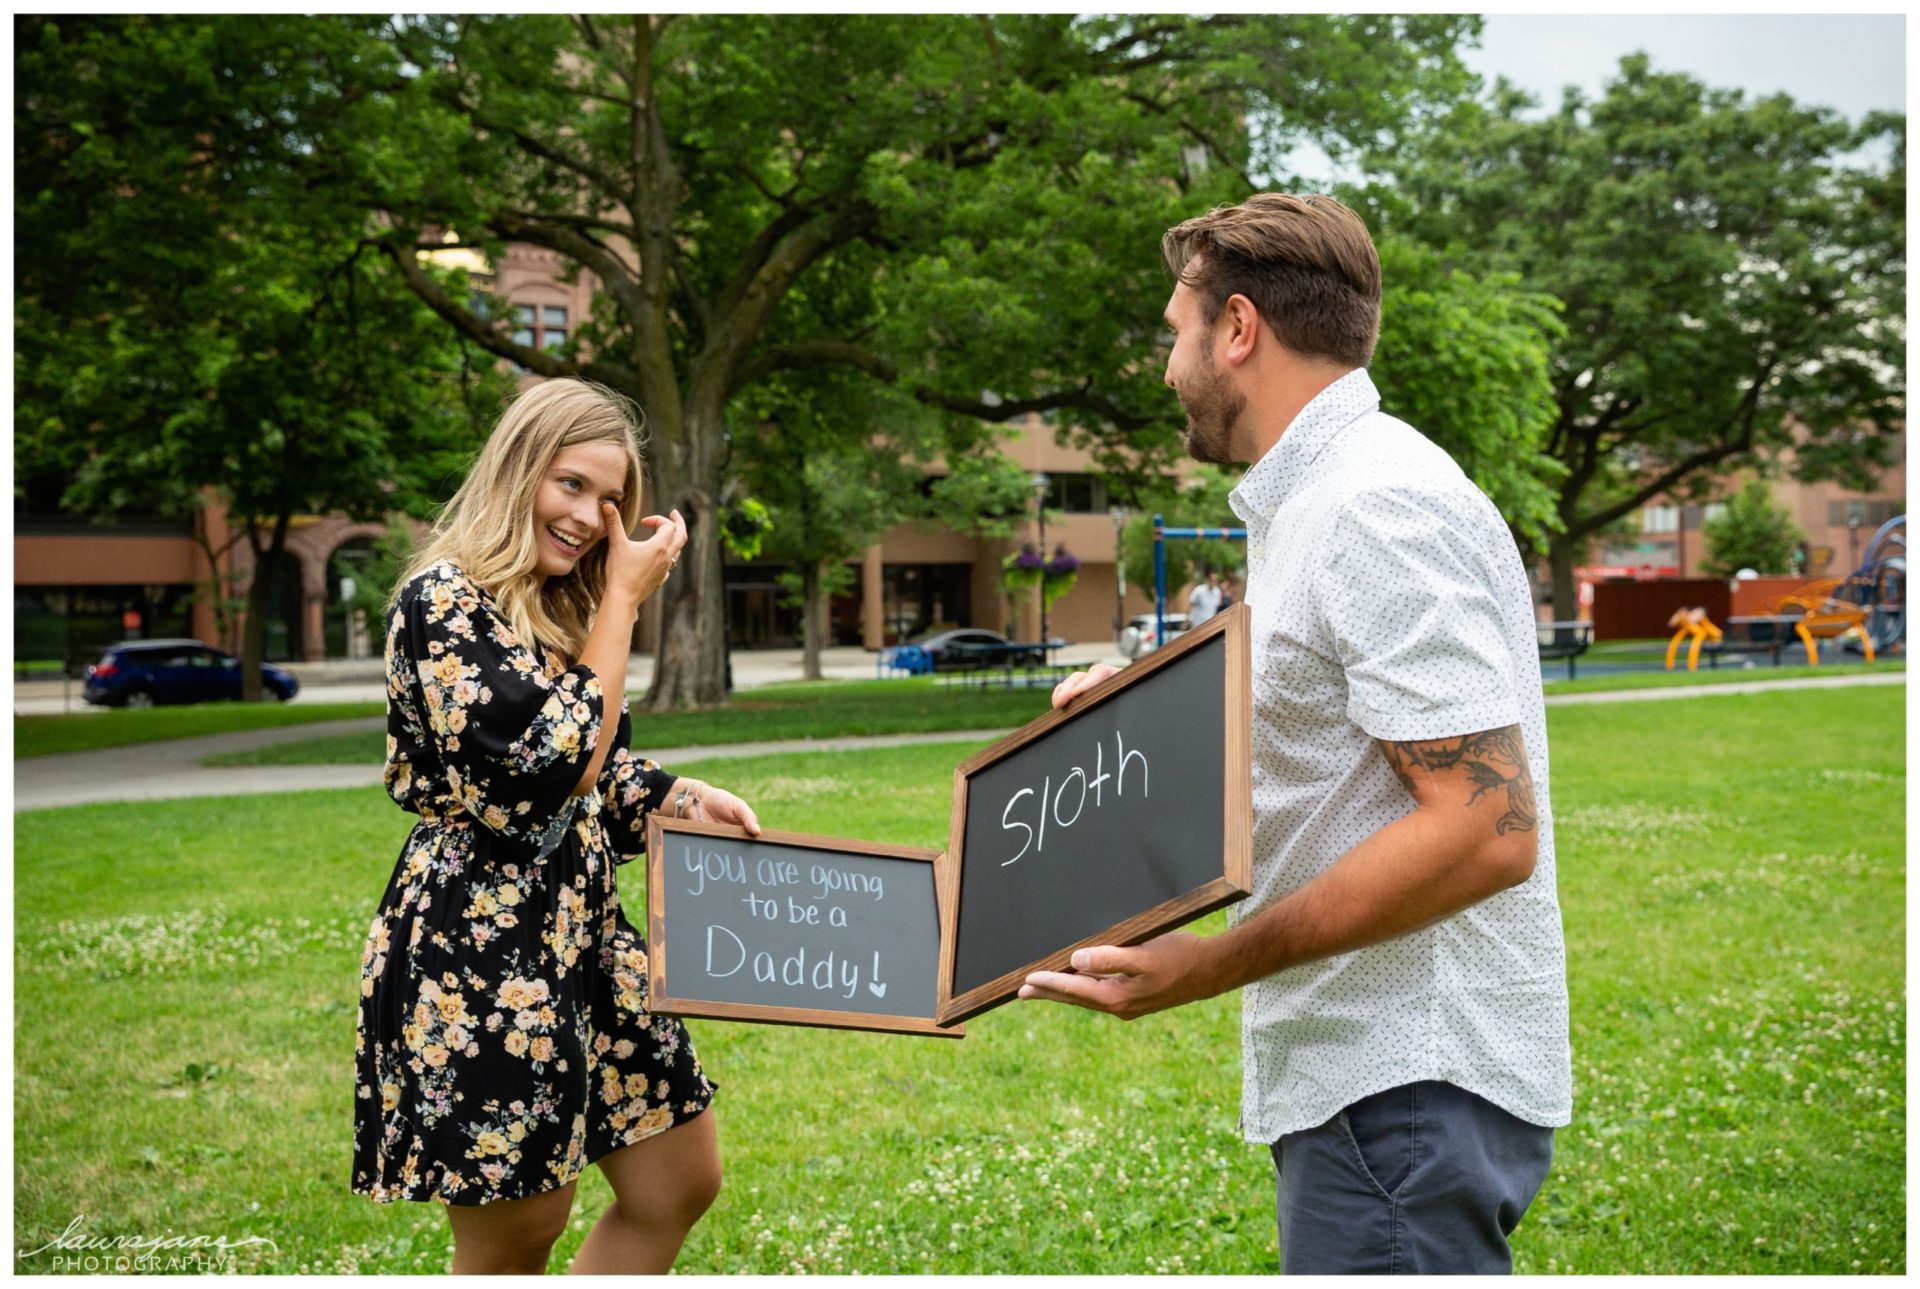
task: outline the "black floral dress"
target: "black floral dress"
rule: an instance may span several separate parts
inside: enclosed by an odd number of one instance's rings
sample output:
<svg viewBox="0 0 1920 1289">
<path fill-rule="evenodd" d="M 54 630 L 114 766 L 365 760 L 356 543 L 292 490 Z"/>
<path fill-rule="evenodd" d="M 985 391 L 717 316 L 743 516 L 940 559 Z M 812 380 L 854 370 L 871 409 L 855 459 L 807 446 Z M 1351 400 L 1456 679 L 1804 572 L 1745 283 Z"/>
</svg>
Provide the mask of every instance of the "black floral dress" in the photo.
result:
<svg viewBox="0 0 1920 1289">
<path fill-rule="evenodd" d="M 699 1115 L 714 1094 L 681 1023 L 645 1011 L 647 949 L 621 910 L 614 869 L 644 853 L 645 815 L 662 800 L 674 776 L 629 753 L 630 721 L 625 702 L 595 791 L 571 795 L 604 730 L 602 685 L 587 667 L 569 666 L 519 639 L 491 596 L 452 563 L 441 562 L 409 582 L 394 609 L 387 634 L 388 729 L 385 783 L 394 801 L 420 817 L 401 852 L 364 946 L 360 988 L 352 1190 L 378 1201 L 434 1199 L 461 1206 L 528 1197 L 566 1184 L 597 1158 Z"/>
</svg>

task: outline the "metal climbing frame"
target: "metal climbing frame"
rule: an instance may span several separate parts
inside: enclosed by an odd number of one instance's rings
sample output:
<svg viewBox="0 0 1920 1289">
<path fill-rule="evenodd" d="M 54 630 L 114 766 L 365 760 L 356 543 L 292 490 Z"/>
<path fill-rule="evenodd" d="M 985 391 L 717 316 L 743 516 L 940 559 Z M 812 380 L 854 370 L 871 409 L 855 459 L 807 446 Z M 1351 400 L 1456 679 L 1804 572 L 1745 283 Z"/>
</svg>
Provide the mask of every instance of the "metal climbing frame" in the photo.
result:
<svg viewBox="0 0 1920 1289">
<path fill-rule="evenodd" d="M 1164 541 L 1172 539 L 1202 539 L 1245 540 L 1248 532 L 1243 528 L 1165 528 L 1160 513 L 1153 516 L 1154 534 L 1154 557 L 1156 596 L 1156 617 L 1155 648 L 1165 645 L 1166 578 Z"/>
</svg>

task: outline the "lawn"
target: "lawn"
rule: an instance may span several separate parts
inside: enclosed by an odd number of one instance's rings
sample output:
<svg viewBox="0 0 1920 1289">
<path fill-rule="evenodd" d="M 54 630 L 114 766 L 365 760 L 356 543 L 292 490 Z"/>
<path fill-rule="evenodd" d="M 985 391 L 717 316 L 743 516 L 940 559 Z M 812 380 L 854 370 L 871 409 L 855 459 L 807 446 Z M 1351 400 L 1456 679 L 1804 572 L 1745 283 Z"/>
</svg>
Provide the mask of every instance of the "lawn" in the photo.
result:
<svg viewBox="0 0 1920 1289">
<path fill-rule="evenodd" d="M 976 729 L 1001 730 L 1020 725 L 1046 709 L 1050 689 L 948 690 L 930 678 L 794 683 L 738 691 L 727 708 L 655 716 L 635 711 L 636 729 L 644 729 L 648 749 L 818 737 Z M 313 706 L 217 704 L 65 716 L 17 717 L 14 724 L 17 758 L 321 720 L 385 715 L 383 702 Z M 208 760 L 208 764 L 298 764 L 379 762 L 384 740 L 375 734 L 318 738 Z"/>
<path fill-rule="evenodd" d="M 1576 1120 L 1558 1135 L 1554 1172 L 1514 1242 L 1522 1272 L 1905 1272 L 1904 690 L 1865 688 L 1554 709 L 1552 767 L 1574 1030 Z M 348 1193 L 354 1000 L 361 939 L 409 822 L 374 789 L 39 811 L 16 817 L 15 1248 L 35 1249 L 84 1213 L 90 1234 L 189 1232 L 269 1235 L 279 1250 L 251 1264 L 269 1272 L 443 1271 L 450 1246 L 435 1205 L 376 1206 Z M 1238 1000 L 1229 996 L 1129 1025 L 1047 1004 L 1014 1004 L 973 1020 L 963 1042 L 693 1021 L 694 1036 L 717 1083 L 728 1184 L 680 1262 L 690 1272 L 1270 1272 L 1276 1266 L 1271 1168 L 1264 1150 L 1237 1140 Z M 952 768 L 972 747 L 951 745 L 729 761 L 682 767 L 743 793 L 772 825 L 929 846 L 944 840 Z M 611 1193 L 592 1171 L 552 1265 L 560 1270 Z"/>
<path fill-rule="evenodd" d="M 972 729 L 1012 729 L 1045 710 L 1047 690 L 949 692 L 928 679 L 788 684 L 742 691 L 725 710 L 656 716 L 638 714 L 635 729 L 650 751 L 733 742 Z M 384 715 L 381 704 L 342 704 L 310 707 L 215 705 L 173 709 L 16 718 L 16 756 L 23 757 L 321 720 Z M 1884 660 L 1869 668 L 1862 664 L 1741 668 L 1736 664 L 1696 673 L 1652 671 L 1546 680 L 1547 695 L 1849 675 L 1870 671 L 1904 671 L 1904 657 Z M 384 744 L 380 733 L 375 732 L 307 738 L 205 758 L 206 765 L 378 764 Z"/>
<path fill-rule="evenodd" d="M 15 759 L 173 740 L 264 728 L 290 726 L 361 717 L 384 716 L 385 702 L 293 704 L 270 702 L 247 704 L 234 702 L 158 707 L 136 710 L 112 709 L 61 715 L 17 716 L 13 719 Z"/>
</svg>

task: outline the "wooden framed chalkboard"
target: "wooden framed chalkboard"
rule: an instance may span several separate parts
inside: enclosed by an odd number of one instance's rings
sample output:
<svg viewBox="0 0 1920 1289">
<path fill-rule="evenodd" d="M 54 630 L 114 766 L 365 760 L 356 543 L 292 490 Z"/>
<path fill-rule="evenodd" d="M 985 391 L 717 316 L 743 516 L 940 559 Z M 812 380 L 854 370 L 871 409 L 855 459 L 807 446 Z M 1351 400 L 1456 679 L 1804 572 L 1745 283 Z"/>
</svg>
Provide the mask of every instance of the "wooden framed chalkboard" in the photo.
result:
<svg viewBox="0 0 1920 1289">
<path fill-rule="evenodd" d="M 1084 693 L 1065 711 L 1054 709 L 957 767 L 949 849 L 943 876 L 939 1022 L 949 1025 L 1008 1001 L 1032 970 L 1067 970 L 1071 951 L 1092 944 L 1136 944 L 1246 896 L 1251 889 L 1250 669 L 1247 609 L 1237 605 Z"/>
<path fill-rule="evenodd" d="M 649 1009 L 663 1014 L 962 1037 L 961 1032 L 936 1024 L 940 937 L 938 851 L 771 830 L 754 837 L 735 825 L 672 819 L 653 813 L 648 822 Z"/>
</svg>

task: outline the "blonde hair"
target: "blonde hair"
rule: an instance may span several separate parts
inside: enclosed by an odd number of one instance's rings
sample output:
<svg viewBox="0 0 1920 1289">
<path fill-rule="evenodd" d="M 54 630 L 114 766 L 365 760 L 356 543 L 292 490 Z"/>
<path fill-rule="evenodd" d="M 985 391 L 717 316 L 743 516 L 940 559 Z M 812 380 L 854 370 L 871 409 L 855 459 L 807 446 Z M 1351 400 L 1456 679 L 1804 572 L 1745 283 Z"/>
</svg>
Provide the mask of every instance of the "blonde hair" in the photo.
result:
<svg viewBox="0 0 1920 1289">
<path fill-rule="evenodd" d="M 396 583 L 386 611 L 390 614 L 405 586 L 433 565 L 449 560 L 492 595 L 521 641 L 559 648 L 571 661 L 579 658 L 606 583 L 606 544 L 601 541 L 580 557 L 569 575 L 542 579 L 537 567 L 537 542 L 533 514 L 536 493 L 559 451 L 580 444 L 613 443 L 625 450 L 627 466 L 619 510 L 623 524 L 631 533 L 641 508 L 641 413 L 629 399 L 603 386 L 577 379 L 550 379 L 523 392 L 508 404 L 462 484 L 440 511 L 424 547 Z"/>
</svg>

